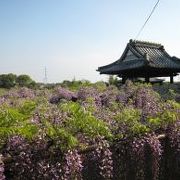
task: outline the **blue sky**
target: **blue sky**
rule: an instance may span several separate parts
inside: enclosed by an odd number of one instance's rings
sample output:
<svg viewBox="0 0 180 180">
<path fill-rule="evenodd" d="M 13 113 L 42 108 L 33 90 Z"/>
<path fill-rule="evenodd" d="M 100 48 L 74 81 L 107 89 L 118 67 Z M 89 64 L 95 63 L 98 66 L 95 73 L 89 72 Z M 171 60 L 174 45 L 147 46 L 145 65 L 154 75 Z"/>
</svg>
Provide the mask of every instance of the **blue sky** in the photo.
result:
<svg viewBox="0 0 180 180">
<path fill-rule="evenodd" d="M 46 65 L 48 76 L 48 82 L 59 82 L 65 80 L 71 80 L 75 77 L 77 79 L 87 79 L 93 81 L 108 79 L 106 76 L 100 75 L 96 72 L 97 66 L 105 65 L 118 59 L 121 55 L 129 39 L 134 39 L 140 28 L 146 19 L 157 0 L 154 0 L 88 0 L 0 0 L 0 73 L 28 74 L 37 81 L 43 81 L 44 75 L 44 68 Z M 180 58 L 180 0 L 161 0 L 156 10 L 140 36 L 139 39 L 162 43 L 167 51 L 167 52 Z"/>
</svg>

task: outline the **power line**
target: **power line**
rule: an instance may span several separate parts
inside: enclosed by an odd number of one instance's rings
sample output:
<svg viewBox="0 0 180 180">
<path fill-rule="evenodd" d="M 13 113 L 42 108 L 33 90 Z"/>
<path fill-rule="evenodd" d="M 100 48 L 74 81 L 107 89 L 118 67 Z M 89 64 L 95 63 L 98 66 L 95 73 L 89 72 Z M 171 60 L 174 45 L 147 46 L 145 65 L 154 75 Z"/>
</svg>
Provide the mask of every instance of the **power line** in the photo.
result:
<svg viewBox="0 0 180 180">
<path fill-rule="evenodd" d="M 145 26 L 151 17 L 154 12 L 160 1 L 161 0 L 158 0 L 154 6 L 150 14 L 141 28 L 137 34 L 135 39 L 137 39 L 143 30 Z"/>
</svg>

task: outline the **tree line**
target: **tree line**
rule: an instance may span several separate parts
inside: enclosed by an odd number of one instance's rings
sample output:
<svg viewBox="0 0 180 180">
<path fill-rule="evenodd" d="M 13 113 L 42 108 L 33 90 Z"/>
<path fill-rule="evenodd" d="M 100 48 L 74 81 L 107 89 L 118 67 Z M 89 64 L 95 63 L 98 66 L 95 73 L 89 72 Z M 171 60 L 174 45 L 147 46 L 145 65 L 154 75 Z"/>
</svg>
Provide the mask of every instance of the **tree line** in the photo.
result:
<svg viewBox="0 0 180 180">
<path fill-rule="evenodd" d="M 36 83 L 34 80 L 32 80 L 30 76 L 25 74 L 20 75 L 18 76 L 15 74 L 10 73 L 8 74 L 1 74 L 0 77 L 0 88 L 11 88 L 17 86 L 24 87 L 28 87 L 30 88 L 35 87 Z"/>
</svg>

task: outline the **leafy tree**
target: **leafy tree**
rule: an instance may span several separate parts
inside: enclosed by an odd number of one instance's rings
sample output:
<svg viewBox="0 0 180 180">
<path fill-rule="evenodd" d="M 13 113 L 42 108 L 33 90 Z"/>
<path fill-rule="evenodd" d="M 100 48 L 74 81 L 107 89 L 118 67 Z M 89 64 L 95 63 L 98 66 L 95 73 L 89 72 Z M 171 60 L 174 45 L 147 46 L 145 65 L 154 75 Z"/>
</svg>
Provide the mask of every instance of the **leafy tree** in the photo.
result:
<svg viewBox="0 0 180 180">
<path fill-rule="evenodd" d="M 5 88 L 10 88 L 15 86 L 16 84 L 16 80 L 17 76 L 15 74 L 9 73 L 11 74 L 4 74 L 0 75 L 0 87 Z"/>
<path fill-rule="evenodd" d="M 21 87 L 25 86 L 26 87 L 32 88 L 36 86 L 36 82 L 31 79 L 30 76 L 26 75 L 19 75 L 17 78 L 17 75 L 10 73 L 8 74 L 1 74 L 0 77 L 0 88 L 11 88 L 17 85 L 21 86 Z"/>
<path fill-rule="evenodd" d="M 34 81 L 29 77 L 31 76 L 26 75 L 22 74 L 24 75 L 20 75 L 16 78 L 18 79 L 16 80 L 18 85 L 22 87 L 24 86 L 29 87 L 34 87 L 35 85 L 35 81 Z"/>
<path fill-rule="evenodd" d="M 113 85 L 118 86 L 118 84 L 119 82 L 117 77 L 112 75 L 110 75 L 108 81 L 109 85 Z"/>
</svg>

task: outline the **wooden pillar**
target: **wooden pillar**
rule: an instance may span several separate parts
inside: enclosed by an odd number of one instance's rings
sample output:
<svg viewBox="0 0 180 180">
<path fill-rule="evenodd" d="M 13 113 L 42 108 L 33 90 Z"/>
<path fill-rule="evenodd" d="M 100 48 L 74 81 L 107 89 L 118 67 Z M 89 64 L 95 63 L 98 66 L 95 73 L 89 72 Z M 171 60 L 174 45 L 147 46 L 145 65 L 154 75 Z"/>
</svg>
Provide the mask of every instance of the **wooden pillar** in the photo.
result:
<svg viewBox="0 0 180 180">
<path fill-rule="evenodd" d="M 170 78 L 170 83 L 172 84 L 174 82 L 173 77 L 173 75 L 171 75 Z"/>
<path fill-rule="evenodd" d="M 149 77 L 145 77 L 145 82 L 148 83 L 149 83 Z"/>
<path fill-rule="evenodd" d="M 122 80 L 122 84 L 125 84 L 126 79 L 123 75 Z"/>
</svg>

